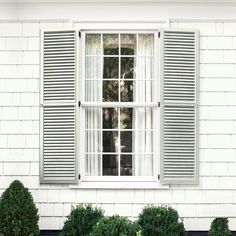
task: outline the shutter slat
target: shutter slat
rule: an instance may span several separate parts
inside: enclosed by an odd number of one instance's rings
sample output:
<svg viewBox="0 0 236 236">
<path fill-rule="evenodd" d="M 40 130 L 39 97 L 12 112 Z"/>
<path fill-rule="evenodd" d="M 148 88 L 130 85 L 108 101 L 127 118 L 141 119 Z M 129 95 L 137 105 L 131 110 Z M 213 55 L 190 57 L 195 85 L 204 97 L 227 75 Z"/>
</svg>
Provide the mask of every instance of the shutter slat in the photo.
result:
<svg viewBox="0 0 236 236">
<path fill-rule="evenodd" d="M 75 103 L 76 99 L 75 92 L 76 74 L 75 70 L 76 66 L 76 31 L 72 30 L 59 30 L 57 31 L 43 31 L 43 59 L 42 63 L 43 67 L 43 82 L 42 91 L 43 95 L 42 108 L 42 142 L 41 146 L 42 150 L 41 177 L 41 182 L 46 183 L 77 183 L 76 154 L 76 134 L 75 130 L 76 118 L 76 108 Z"/>
<path fill-rule="evenodd" d="M 166 30 L 161 31 L 162 63 L 162 108 L 162 157 L 161 179 L 163 183 L 174 184 L 190 184 L 197 183 L 197 161 L 196 148 L 197 144 L 196 127 L 196 117 L 197 111 L 196 107 L 197 99 L 197 58 L 198 50 L 197 52 L 198 34 L 194 31 Z"/>
</svg>

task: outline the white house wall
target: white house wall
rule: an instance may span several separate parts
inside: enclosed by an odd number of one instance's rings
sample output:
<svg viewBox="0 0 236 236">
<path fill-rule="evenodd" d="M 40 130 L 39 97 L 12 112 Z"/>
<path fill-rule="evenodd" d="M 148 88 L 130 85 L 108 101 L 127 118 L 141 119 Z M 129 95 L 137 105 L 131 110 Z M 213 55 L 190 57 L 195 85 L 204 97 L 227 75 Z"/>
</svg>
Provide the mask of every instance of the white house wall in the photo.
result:
<svg viewBox="0 0 236 236">
<path fill-rule="evenodd" d="M 236 70 L 236 24 L 235 7 L 230 8 L 218 7 L 169 7 L 170 11 L 167 11 L 168 7 L 148 6 L 136 6 L 132 13 L 132 6 L 117 6 L 117 12 L 115 5 L 93 7 L 82 5 L 76 7 L 68 6 L 66 10 L 58 7 L 56 11 L 45 6 L 37 8 L 30 6 L 19 8 L 16 14 L 9 10 L 7 6 L 0 8 L 0 13 L 6 11 L 1 17 L 0 28 L 0 145 L 0 194 L 15 179 L 20 179 L 31 191 L 39 209 L 40 219 L 40 229 L 59 229 L 63 226 L 63 222 L 71 210 L 71 206 L 80 203 L 91 203 L 102 207 L 108 215 L 118 214 L 136 218 L 145 204 L 171 204 L 184 219 L 185 226 L 189 230 L 208 230 L 213 218 L 221 216 L 230 217 L 230 228 L 236 231 Z M 164 26 L 200 29 L 200 146 L 199 150 L 200 162 L 200 184 L 196 186 L 170 186 L 170 189 L 148 190 L 132 190 L 72 189 L 67 185 L 39 185 L 39 50 L 40 46 L 39 31 L 43 28 L 68 28 L 72 26 L 77 27 L 79 23 L 74 23 L 68 19 L 80 21 L 93 20 L 113 20 L 116 13 L 116 19 L 127 20 L 165 21 Z M 207 12 L 212 20 L 207 19 Z M 199 20 L 189 20 L 194 18 L 199 18 Z M 186 19 L 184 20 L 170 20 L 172 19 Z M 164 13 L 160 10 L 165 7 Z"/>
</svg>

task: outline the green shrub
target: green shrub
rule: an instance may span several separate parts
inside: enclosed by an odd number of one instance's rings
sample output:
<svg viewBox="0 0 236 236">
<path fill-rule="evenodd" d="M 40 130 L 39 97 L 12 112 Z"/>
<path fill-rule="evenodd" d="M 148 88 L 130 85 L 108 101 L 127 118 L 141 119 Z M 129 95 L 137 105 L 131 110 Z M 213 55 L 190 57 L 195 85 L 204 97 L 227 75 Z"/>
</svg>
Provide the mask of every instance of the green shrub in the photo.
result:
<svg viewBox="0 0 236 236">
<path fill-rule="evenodd" d="M 140 228 L 137 223 L 133 222 L 129 220 L 125 217 L 120 217 L 122 216 L 114 215 L 116 216 L 105 217 L 100 220 L 93 228 L 89 236 L 136 236 L 140 230 Z"/>
<path fill-rule="evenodd" d="M 39 231 L 38 222 L 39 218 L 38 214 L 38 210 L 35 205 L 31 193 L 23 185 L 20 181 L 16 180 L 15 179 L 5 191 L 2 195 L 0 201 L 0 235 L 9 236 L 39 236 Z"/>
<path fill-rule="evenodd" d="M 163 207 L 148 206 L 143 209 L 143 210 L 139 216 L 138 221 L 138 222 L 142 229 L 142 236 L 184 236 L 185 234 L 184 224 L 179 222 L 179 217 L 177 211 L 170 207 Z"/>
<path fill-rule="evenodd" d="M 211 227 L 208 233 L 209 236 L 230 236 L 231 234 L 231 233 L 228 226 L 228 219 L 226 218 L 217 218 L 213 220 L 211 224 Z"/>
<path fill-rule="evenodd" d="M 98 208 L 94 208 L 90 205 L 86 205 L 84 206 L 80 204 L 76 208 L 72 210 L 69 216 L 68 216 L 61 233 L 60 232 L 60 236 L 88 236 L 92 228 L 98 221 L 100 219 L 103 217 L 103 212 L 102 210 Z"/>
</svg>

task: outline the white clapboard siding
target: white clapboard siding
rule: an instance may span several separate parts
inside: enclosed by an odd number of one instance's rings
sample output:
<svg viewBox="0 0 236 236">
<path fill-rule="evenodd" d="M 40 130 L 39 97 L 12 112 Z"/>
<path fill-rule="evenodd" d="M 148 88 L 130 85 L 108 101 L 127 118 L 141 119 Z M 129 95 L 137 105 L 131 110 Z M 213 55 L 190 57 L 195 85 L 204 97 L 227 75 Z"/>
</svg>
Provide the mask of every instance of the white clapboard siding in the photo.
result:
<svg viewBox="0 0 236 236">
<path fill-rule="evenodd" d="M 188 184 L 197 183 L 198 179 L 197 148 L 197 87 L 198 34 L 196 31 L 182 30 L 161 30 L 161 59 L 162 63 L 161 68 L 162 99 L 161 103 L 162 121 L 162 127 L 161 138 L 162 142 L 161 149 L 161 180 L 163 183 L 174 184 Z"/>
<path fill-rule="evenodd" d="M 75 126 L 76 122 L 76 41 L 76 31 L 72 30 L 60 30 L 56 31 L 46 31 L 42 32 L 42 86 L 41 133 L 41 182 L 46 183 L 73 183 L 77 182 L 76 147 L 76 130 Z"/>
</svg>

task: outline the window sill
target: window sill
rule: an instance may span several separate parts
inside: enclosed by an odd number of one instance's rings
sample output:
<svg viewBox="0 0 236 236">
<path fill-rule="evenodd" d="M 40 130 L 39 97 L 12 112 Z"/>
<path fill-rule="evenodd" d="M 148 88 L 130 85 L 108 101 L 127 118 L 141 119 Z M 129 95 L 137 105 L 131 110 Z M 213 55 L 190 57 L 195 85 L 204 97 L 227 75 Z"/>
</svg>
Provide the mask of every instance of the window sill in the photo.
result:
<svg viewBox="0 0 236 236">
<path fill-rule="evenodd" d="M 168 189 L 169 187 L 169 185 L 164 185 L 159 182 L 154 181 L 146 182 L 148 181 L 142 182 L 104 182 L 86 181 L 82 181 L 78 184 L 74 185 L 70 185 L 70 188 L 75 189 Z"/>
</svg>

